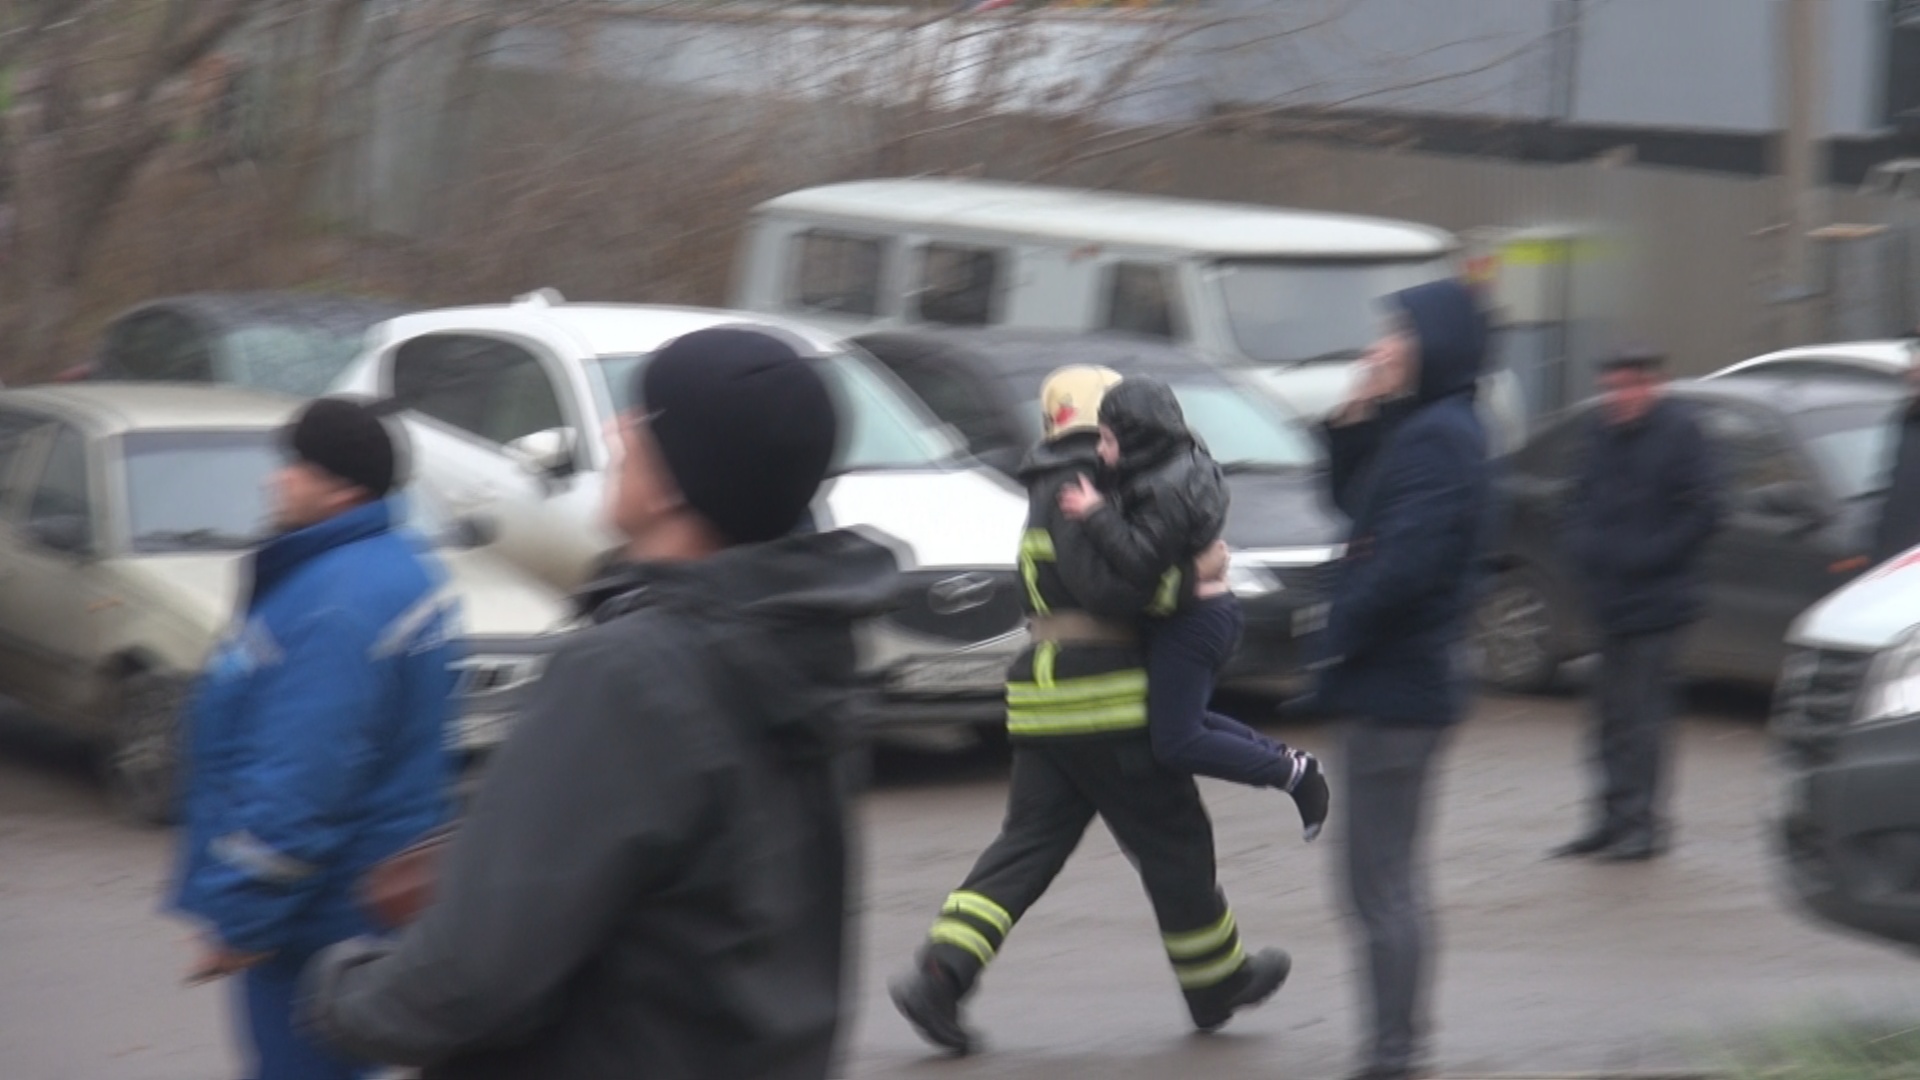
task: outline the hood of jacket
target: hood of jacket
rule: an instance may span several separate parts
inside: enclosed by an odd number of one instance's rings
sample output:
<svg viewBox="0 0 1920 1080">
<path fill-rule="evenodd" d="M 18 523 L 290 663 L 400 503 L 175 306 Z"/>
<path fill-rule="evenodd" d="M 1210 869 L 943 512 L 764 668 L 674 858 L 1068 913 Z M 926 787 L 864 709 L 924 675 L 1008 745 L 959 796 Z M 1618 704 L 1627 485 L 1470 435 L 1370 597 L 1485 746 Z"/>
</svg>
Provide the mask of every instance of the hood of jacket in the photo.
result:
<svg viewBox="0 0 1920 1080">
<path fill-rule="evenodd" d="M 1392 301 L 1404 313 L 1419 344 L 1420 370 L 1416 396 L 1418 404 L 1426 404 L 1459 394 L 1473 394 L 1484 365 L 1488 335 L 1486 319 L 1473 293 L 1461 282 L 1449 279 L 1424 284 L 1395 294 Z"/>
<path fill-rule="evenodd" d="M 1101 423 L 1113 431 L 1121 452 L 1117 472 L 1123 477 L 1135 475 L 1164 463 L 1196 444 L 1172 388 L 1159 379 L 1137 376 L 1125 379 L 1108 392 L 1103 400 L 1099 414 Z"/>
<path fill-rule="evenodd" d="M 1040 443 L 1031 450 L 1017 472 L 1018 479 L 1028 486 L 1047 474 L 1064 470 L 1080 470 L 1096 476 L 1102 467 L 1098 454 L 1098 433 L 1090 430 L 1078 430 Z"/>
<path fill-rule="evenodd" d="M 856 679 L 855 625 L 899 606 L 899 565 L 891 548 L 852 529 L 792 535 L 769 543 L 737 546 L 700 561 L 616 565 L 579 595 L 580 606 L 597 622 L 608 622 L 641 609 L 660 608 L 704 628 L 705 653 L 718 664 L 742 714 L 777 745 L 795 756 L 810 756 L 835 749 L 847 734 L 838 728 Z"/>
</svg>

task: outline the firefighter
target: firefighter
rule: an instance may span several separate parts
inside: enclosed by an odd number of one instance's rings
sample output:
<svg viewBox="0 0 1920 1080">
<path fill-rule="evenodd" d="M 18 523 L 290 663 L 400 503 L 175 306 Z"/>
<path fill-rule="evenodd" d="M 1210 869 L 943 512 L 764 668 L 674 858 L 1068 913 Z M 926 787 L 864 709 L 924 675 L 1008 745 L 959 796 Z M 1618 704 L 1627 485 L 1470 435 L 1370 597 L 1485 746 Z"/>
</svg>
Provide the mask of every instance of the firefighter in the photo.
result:
<svg viewBox="0 0 1920 1080">
<path fill-rule="evenodd" d="M 1045 439 L 1020 470 L 1031 501 L 1019 557 L 1032 642 L 1011 668 L 1007 695 L 1013 765 L 1005 825 L 958 890 L 947 897 L 911 972 L 890 987 L 895 1005 L 928 1042 L 957 1054 L 971 1053 L 976 1041 L 961 1019 L 961 1006 L 1022 915 L 1045 891 L 1098 814 L 1138 868 L 1155 910 L 1165 948 L 1196 1029 L 1209 1033 L 1276 992 L 1289 974 L 1291 958 L 1276 948 L 1248 956 L 1217 879 L 1211 823 L 1192 776 L 1160 765 L 1149 740 L 1145 662 L 1137 623 L 1159 597 L 1177 590 L 1139 590 L 1115 576 L 1060 507 L 1060 490 L 1098 472 L 1098 413 L 1102 397 L 1121 377 L 1108 369 L 1080 366 L 1054 372 L 1041 392 Z M 1211 556 L 1175 570 L 1177 588 L 1225 574 L 1224 558 Z"/>
</svg>

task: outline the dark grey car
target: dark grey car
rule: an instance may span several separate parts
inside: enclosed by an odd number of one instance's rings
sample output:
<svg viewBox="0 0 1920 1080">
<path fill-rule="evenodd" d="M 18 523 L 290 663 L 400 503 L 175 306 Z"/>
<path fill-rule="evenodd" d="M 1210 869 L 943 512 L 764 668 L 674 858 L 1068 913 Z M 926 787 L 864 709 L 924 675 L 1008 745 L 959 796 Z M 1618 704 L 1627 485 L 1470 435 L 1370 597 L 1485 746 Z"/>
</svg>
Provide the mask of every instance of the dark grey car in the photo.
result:
<svg viewBox="0 0 1920 1080">
<path fill-rule="evenodd" d="M 1723 522 L 1702 559 L 1706 582 L 1706 616 L 1687 636 L 1676 665 L 1684 676 L 1771 685 L 1781 669 L 1788 626 L 1802 611 L 1864 570 L 1885 482 L 1884 465 L 1899 399 L 1884 386 L 1859 381 L 1755 376 L 1674 384 L 1669 394 L 1690 407 L 1713 448 L 1722 484 Z M 1596 650 L 1597 638 L 1578 579 L 1564 552 L 1565 508 L 1586 458 L 1597 402 L 1583 403 L 1548 421 L 1524 447 L 1501 462 L 1498 480 L 1500 522 L 1491 576 L 1477 615 L 1476 636 L 1484 677 L 1504 689 L 1530 693 L 1550 687 L 1564 662 Z"/>
<path fill-rule="evenodd" d="M 361 351 L 369 328 L 406 312 L 411 308 L 369 299 L 293 292 L 195 293 L 150 301 L 117 315 L 107 326 L 86 375 L 93 379 L 225 384 L 307 398 L 322 395 Z"/>
</svg>

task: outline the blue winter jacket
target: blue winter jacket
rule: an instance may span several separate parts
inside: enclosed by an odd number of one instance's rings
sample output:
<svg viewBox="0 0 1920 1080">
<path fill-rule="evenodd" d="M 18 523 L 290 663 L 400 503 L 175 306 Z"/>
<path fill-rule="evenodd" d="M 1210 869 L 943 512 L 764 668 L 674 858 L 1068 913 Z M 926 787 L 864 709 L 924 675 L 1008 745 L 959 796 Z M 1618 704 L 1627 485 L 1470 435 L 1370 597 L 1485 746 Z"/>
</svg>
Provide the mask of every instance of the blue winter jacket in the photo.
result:
<svg viewBox="0 0 1920 1080">
<path fill-rule="evenodd" d="M 1491 491 L 1488 445 L 1474 402 L 1486 346 L 1486 323 L 1470 291 L 1458 282 L 1444 280 L 1402 292 L 1393 298 L 1419 342 L 1420 374 L 1414 399 L 1370 422 L 1327 428 L 1335 502 L 1352 520 L 1347 553 L 1339 564 L 1323 646 L 1327 659 L 1320 681 L 1321 704 L 1330 710 L 1388 726 L 1445 726 L 1461 718 L 1468 688 L 1460 656 L 1488 532 Z"/>
<path fill-rule="evenodd" d="M 174 906 L 207 922 L 227 947 L 297 957 L 369 930 L 353 894 L 361 874 L 444 820 L 450 765 L 443 739 L 454 708 L 457 611 L 439 565 L 407 534 L 394 529 L 391 505 L 382 501 L 277 538 L 254 554 L 241 620 L 208 661 L 190 716 L 187 755 L 185 836 Z"/>
</svg>

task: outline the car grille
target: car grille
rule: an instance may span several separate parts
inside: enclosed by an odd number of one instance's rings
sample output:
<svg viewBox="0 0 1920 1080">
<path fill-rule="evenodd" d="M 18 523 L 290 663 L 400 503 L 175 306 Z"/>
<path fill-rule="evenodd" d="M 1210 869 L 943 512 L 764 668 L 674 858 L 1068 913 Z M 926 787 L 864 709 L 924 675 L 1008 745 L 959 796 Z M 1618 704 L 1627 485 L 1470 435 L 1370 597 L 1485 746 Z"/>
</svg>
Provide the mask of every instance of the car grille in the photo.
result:
<svg viewBox="0 0 1920 1080">
<path fill-rule="evenodd" d="M 1017 630 L 1025 623 L 1017 577 L 1010 571 L 917 571 L 904 575 L 900 608 L 889 615 L 888 620 L 899 629 L 918 636 L 963 646 L 1002 637 Z"/>
<path fill-rule="evenodd" d="M 557 637 L 533 639 L 470 639 L 464 643 L 468 653 L 453 664 L 457 675 L 458 713 L 446 736 L 450 748 L 470 753 L 487 749 L 503 740 L 526 707 L 527 699 L 543 673 Z"/>
<path fill-rule="evenodd" d="M 1864 651 L 1828 649 L 1797 649 L 1787 658 L 1776 690 L 1771 725 L 1775 738 L 1792 763 L 1805 767 L 1822 765 L 1833 761 L 1841 737 L 1853 718 L 1875 653 Z"/>
<path fill-rule="evenodd" d="M 1270 568 L 1283 586 L 1289 599 L 1297 606 L 1301 604 L 1325 602 L 1330 598 L 1339 562 L 1335 560 L 1316 565 L 1306 566 Z"/>
</svg>

